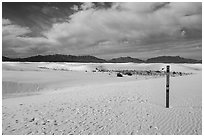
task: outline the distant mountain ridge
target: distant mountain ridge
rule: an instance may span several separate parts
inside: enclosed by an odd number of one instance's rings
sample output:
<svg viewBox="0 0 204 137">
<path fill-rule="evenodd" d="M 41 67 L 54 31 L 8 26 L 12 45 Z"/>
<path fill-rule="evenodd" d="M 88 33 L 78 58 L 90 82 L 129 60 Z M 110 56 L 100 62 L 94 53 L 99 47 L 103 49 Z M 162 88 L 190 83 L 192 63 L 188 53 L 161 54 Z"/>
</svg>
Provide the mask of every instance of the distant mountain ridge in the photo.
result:
<svg viewBox="0 0 204 137">
<path fill-rule="evenodd" d="M 145 61 L 135 58 L 129 57 L 121 57 L 117 58 L 114 58 L 108 61 L 108 62 L 113 63 L 126 63 L 130 62 L 137 63 L 144 63 Z"/>
<path fill-rule="evenodd" d="M 25 58 L 10 58 L 3 56 L 2 55 L 2 59 L 3 63 L 4 61 L 23 62 L 72 62 L 91 63 L 126 63 L 130 62 L 137 63 L 202 63 L 202 60 L 198 60 L 185 58 L 178 56 L 162 56 L 146 59 L 148 60 L 143 60 L 136 58 L 128 57 L 124 57 L 114 58 L 110 60 L 107 60 L 88 55 L 84 56 L 80 56 L 68 55 L 54 54 L 56 55 L 41 55 L 33 56 Z"/>
<path fill-rule="evenodd" d="M 178 56 L 161 56 L 152 58 L 146 60 L 147 63 L 202 63 L 202 61 L 201 60 L 189 59 Z"/>
<path fill-rule="evenodd" d="M 11 61 L 28 62 L 82 62 L 86 63 L 90 62 L 95 63 L 103 63 L 107 61 L 103 59 L 102 59 L 92 56 L 81 56 L 65 55 L 56 54 L 54 55 L 44 55 L 46 56 L 39 55 L 26 58 L 12 58 L 14 59 L 8 58 L 3 56 L 2 59 L 4 61 Z"/>
</svg>

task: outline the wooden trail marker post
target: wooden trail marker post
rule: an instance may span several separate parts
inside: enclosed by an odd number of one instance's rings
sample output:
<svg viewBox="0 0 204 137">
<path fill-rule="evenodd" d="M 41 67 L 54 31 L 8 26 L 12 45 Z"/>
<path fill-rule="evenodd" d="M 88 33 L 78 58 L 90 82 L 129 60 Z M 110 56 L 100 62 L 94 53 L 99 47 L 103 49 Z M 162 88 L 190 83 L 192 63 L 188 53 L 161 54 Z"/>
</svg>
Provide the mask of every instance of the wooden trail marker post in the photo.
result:
<svg viewBox="0 0 204 137">
<path fill-rule="evenodd" d="M 169 85 L 170 71 L 170 67 L 168 64 L 166 71 L 166 108 L 169 108 Z"/>
</svg>

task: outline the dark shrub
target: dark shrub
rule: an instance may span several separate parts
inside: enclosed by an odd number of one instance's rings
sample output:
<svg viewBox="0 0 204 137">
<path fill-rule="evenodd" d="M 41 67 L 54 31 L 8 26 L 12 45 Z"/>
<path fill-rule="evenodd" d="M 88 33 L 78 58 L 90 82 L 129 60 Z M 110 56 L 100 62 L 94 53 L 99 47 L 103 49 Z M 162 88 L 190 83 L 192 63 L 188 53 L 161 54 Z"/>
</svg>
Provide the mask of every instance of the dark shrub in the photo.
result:
<svg viewBox="0 0 204 137">
<path fill-rule="evenodd" d="M 132 76 L 132 73 L 130 72 L 126 72 L 125 75 Z"/>
<path fill-rule="evenodd" d="M 122 77 L 124 76 L 120 73 L 117 73 L 117 77 Z"/>
</svg>

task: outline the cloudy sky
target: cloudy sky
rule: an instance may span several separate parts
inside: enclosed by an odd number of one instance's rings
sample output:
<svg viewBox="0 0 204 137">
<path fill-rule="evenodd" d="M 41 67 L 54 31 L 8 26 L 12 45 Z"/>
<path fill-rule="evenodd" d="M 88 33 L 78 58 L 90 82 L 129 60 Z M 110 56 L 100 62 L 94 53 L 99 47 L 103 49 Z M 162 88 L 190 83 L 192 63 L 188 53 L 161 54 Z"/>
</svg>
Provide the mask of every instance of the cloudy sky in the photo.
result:
<svg viewBox="0 0 204 137">
<path fill-rule="evenodd" d="M 2 7 L 2 55 L 10 57 L 26 57 L 35 55 L 60 54 L 83 55 L 91 55 L 106 59 L 109 59 L 114 57 L 129 56 L 144 59 L 157 56 L 166 55 L 176 55 L 189 58 L 200 59 L 202 58 L 202 3 L 146 3 L 72 3 L 48 3 L 9 3 L 3 2 Z"/>
</svg>

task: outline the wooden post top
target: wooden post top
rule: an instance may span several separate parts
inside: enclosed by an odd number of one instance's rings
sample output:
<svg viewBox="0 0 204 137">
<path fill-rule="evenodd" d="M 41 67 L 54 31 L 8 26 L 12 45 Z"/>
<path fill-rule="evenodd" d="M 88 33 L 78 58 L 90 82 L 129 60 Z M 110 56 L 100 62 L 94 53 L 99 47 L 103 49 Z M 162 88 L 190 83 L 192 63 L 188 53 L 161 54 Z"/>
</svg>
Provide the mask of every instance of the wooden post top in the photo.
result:
<svg viewBox="0 0 204 137">
<path fill-rule="evenodd" d="M 167 72 L 169 72 L 170 67 L 171 66 L 167 65 Z"/>
</svg>

